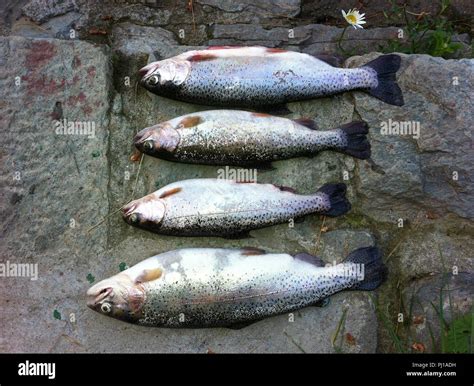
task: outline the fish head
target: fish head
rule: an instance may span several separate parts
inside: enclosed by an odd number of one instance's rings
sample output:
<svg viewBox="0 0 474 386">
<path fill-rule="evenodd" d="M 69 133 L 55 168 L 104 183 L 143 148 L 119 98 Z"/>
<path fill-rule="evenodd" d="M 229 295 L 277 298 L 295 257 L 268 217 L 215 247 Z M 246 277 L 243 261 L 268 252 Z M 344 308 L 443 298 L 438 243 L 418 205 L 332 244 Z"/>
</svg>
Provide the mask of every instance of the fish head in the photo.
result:
<svg viewBox="0 0 474 386">
<path fill-rule="evenodd" d="M 116 275 L 101 281 L 90 288 L 87 292 L 87 306 L 97 312 L 118 319 L 130 322 L 137 322 L 142 316 L 142 310 L 146 297 L 144 288 L 142 284 L 134 282 L 127 273 L 124 271 Z"/>
<path fill-rule="evenodd" d="M 189 74 L 190 70 L 190 63 L 187 61 L 176 57 L 151 63 L 139 70 L 139 75 L 142 76 L 140 83 L 143 87 L 152 92 L 158 94 L 171 90 L 175 90 L 185 81 Z"/>
<path fill-rule="evenodd" d="M 165 123 L 152 126 L 144 129 L 137 133 L 133 141 L 136 148 L 143 153 L 153 156 L 169 153 L 173 153 L 180 141 L 180 136 L 177 130 L 168 123 L 166 121 Z"/>
<path fill-rule="evenodd" d="M 158 198 L 152 193 L 142 198 L 130 202 L 130 203 L 123 207 L 122 212 L 123 219 L 130 225 L 151 230 L 158 229 L 165 215 L 165 206 L 162 200 Z"/>
</svg>

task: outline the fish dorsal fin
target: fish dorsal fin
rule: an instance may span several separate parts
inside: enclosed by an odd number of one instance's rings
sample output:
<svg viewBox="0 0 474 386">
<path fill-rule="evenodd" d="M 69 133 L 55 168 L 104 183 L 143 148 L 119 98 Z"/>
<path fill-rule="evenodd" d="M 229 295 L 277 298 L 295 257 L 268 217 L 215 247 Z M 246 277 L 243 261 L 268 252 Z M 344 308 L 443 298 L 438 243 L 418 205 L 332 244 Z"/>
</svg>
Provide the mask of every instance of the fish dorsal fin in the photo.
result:
<svg viewBox="0 0 474 386">
<path fill-rule="evenodd" d="M 213 50 L 230 49 L 236 49 L 241 48 L 241 46 L 235 45 L 224 45 L 220 46 L 210 46 L 206 48 L 209 50 Z"/>
<path fill-rule="evenodd" d="M 213 60 L 219 58 L 217 57 L 219 56 L 208 53 L 197 53 L 199 54 L 195 54 L 187 58 L 188 61 L 193 62 L 208 61 Z"/>
<path fill-rule="evenodd" d="M 285 53 L 289 51 L 281 48 L 266 48 L 265 51 L 267 53 L 275 53 L 273 54 Z"/>
<path fill-rule="evenodd" d="M 156 268 L 152 269 L 146 269 L 135 279 L 135 283 L 142 283 L 147 282 L 158 279 L 162 276 L 163 272 L 160 268 Z"/>
<path fill-rule="evenodd" d="M 159 197 L 159 199 L 165 198 L 175 194 L 181 191 L 182 189 L 183 188 L 177 187 L 172 189 L 171 189 L 162 193 Z"/>
<path fill-rule="evenodd" d="M 181 120 L 178 126 L 181 128 L 188 128 L 196 126 L 202 121 L 200 117 L 198 116 L 188 116 Z"/>
<path fill-rule="evenodd" d="M 275 185 L 273 185 L 281 191 L 289 192 L 291 193 L 295 193 L 295 194 L 297 193 L 295 189 L 290 187 Z"/>
<path fill-rule="evenodd" d="M 294 256 L 294 258 L 303 261 L 314 265 L 319 267 L 323 267 L 325 266 L 325 262 L 320 258 L 307 253 L 298 253 L 298 254 Z"/>
<path fill-rule="evenodd" d="M 313 55 L 309 54 L 312 56 L 334 67 L 342 67 L 343 59 L 342 57 L 334 55 L 328 54 L 315 54 Z"/>
<path fill-rule="evenodd" d="M 266 251 L 262 249 L 254 247 L 243 247 L 242 250 L 241 254 L 245 256 L 262 255 L 266 254 Z"/>
<path fill-rule="evenodd" d="M 272 117 L 272 115 L 265 112 L 254 112 L 252 113 L 251 114 L 251 115 L 256 117 L 263 118 L 267 118 Z"/>
<path fill-rule="evenodd" d="M 313 119 L 309 118 L 300 118 L 296 119 L 293 119 L 293 121 L 312 130 L 316 130 L 317 129 L 317 125 L 315 121 Z"/>
</svg>

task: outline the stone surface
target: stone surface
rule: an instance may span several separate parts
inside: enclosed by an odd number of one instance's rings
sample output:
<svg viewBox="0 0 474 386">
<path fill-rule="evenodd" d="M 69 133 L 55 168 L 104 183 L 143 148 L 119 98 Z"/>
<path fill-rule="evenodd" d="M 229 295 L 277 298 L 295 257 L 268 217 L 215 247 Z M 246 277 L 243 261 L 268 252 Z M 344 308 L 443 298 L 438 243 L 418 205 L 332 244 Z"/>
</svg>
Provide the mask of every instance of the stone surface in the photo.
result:
<svg viewBox="0 0 474 386">
<path fill-rule="evenodd" d="M 474 175 L 472 169 L 472 119 L 473 99 L 471 89 L 474 78 L 474 60 L 466 59 L 458 60 L 446 60 L 423 55 L 403 56 L 403 64 L 399 74 L 399 82 L 404 92 L 405 106 L 399 107 L 386 105 L 381 110 L 379 101 L 363 93 L 355 93 L 355 109 L 361 119 L 366 120 L 371 128 L 372 158 L 379 167 L 376 171 L 370 168 L 360 168 L 360 182 L 363 187 L 361 205 L 363 212 L 369 216 L 373 211 L 375 219 L 393 221 L 389 211 L 396 211 L 403 217 L 411 217 L 419 211 L 427 208 L 440 214 L 446 211 L 453 213 L 463 218 L 472 219 L 474 214 L 472 203 L 472 196 L 474 192 Z M 419 123 L 420 137 L 415 139 L 413 135 L 384 135 L 381 130 L 383 122 L 389 124 L 389 120 L 397 122 L 409 122 L 414 128 Z M 376 56 L 370 55 L 363 58 L 353 58 L 346 63 L 352 67 L 365 63 Z"/>
<path fill-rule="evenodd" d="M 453 320 L 460 317 L 460 316 L 473 313 L 474 285 L 474 277 L 471 270 L 468 272 L 460 272 L 456 275 L 449 274 L 445 275 L 442 274 L 426 278 L 414 283 L 405 289 L 403 293 L 406 305 L 413 304 L 412 315 L 410 322 L 409 329 L 411 333 L 409 344 L 411 347 L 413 343 L 421 343 L 428 352 L 439 351 L 441 343 L 441 338 L 444 328 L 441 327 L 444 322 L 451 324 Z M 443 315 L 441 320 L 440 314 Z"/>
<path fill-rule="evenodd" d="M 76 327 L 53 318 L 53 310 L 58 309 L 63 319 L 75 312 L 77 319 L 83 312 L 83 293 L 87 283 L 86 276 L 101 259 L 106 248 L 107 228 L 97 228 L 92 234 L 86 231 L 108 212 L 107 186 L 109 178 L 107 165 L 109 110 L 108 94 L 111 86 L 108 53 L 104 47 L 95 47 L 88 43 L 57 40 L 12 38 L 0 38 L 0 74 L 2 93 L 0 100 L 0 125 L 5 131 L 2 136 L 1 209 L 1 227 L 2 239 L 0 255 L 2 263 L 38 264 L 38 280 L 34 281 L 24 277 L 1 277 L 0 323 L 2 327 L 0 335 L 0 351 L 41 352 L 55 351 L 55 344 Z M 72 121 L 90 122 L 95 124 L 95 134 L 93 138 L 83 135 L 57 135 L 54 120 L 62 118 Z"/>
<path fill-rule="evenodd" d="M 0 16 L 12 22 L 12 34 L 26 36 L 0 39 L 0 106 L 0 123 L 5 132 L 2 138 L 1 211 L 2 261 L 39 263 L 39 279 L 2 278 L 0 282 L 0 351 L 83 352 L 336 352 L 396 351 L 372 303 L 372 294 L 391 320 L 397 317 L 400 293 L 408 299 L 414 288 L 419 288 L 420 313 L 434 324 L 429 302 L 435 300 L 441 273 L 459 271 L 451 280 L 453 299 L 458 314 L 469 312 L 466 297 L 472 298 L 473 173 L 472 164 L 473 59 L 446 60 L 425 55 L 402 55 L 402 68 L 396 76 L 405 96 L 405 107 L 392 107 L 360 91 L 288 105 L 292 118 L 313 117 L 322 130 L 361 118 L 369 123 L 373 159 L 364 162 L 333 152 L 324 152 L 315 157 L 275 162 L 276 170 L 257 173 L 258 181 L 290 186 L 303 193 L 315 192 L 323 183 L 345 181 L 353 210 L 341 218 L 308 217 L 301 223 L 280 225 L 252 232 L 252 238 L 240 240 L 165 237 L 130 227 L 114 212 L 125 203 L 181 178 L 216 177 L 219 167 L 178 164 L 145 156 L 141 162 L 131 162 L 133 134 L 154 123 L 211 107 L 193 105 L 155 96 L 137 86 L 137 70 L 147 63 L 210 44 L 261 44 L 310 53 L 335 52 L 342 28 L 313 24 L 320 19 L 308 20 L 308 5 L 316 4 L 315 14 L 322 15 L 326 2 L 294 1 L 235 2 L 195 1 L 192 9 L 170 0 L 117 7 L 111 2 L 98 3 L 82 1 L 33 0 L 12 5 Z M 306 252 L 322 256 L 326 262 L 341 261 L 352 249 L 375 244 L 380 247 L 389 268 L 388 282 L 374 293 L 344 292 L 333 296 L 327 308 L 310 307 L 295 313 L 291 323 L 288 314 L 270 318 L 243 329 L 169 330 L 138 327 L 96 314 L 85 306 L 84 294 L 93 279 L 97 281 L 116 273 L 121 263 L 132 265 L 154 254 L 181 247 L 233 247 L 252 246 L 291 253 Z M 397 27 L 347 30 L 343 47 L 348 55 L 377 51 L 383 40 L 393 38 Z M 61 116 L 73 120 L 96 122 L 96 138 L 55 135 L 53 120 Z M 420 137 L 381 134 L 381 124 L 387 121 L 420 123 Z M 344 65 L 351 67 L 363 65 L 379 54 L 350 57 Z M 427 330 L 418 327 L 413 336 L 433 350 L 426 338 Z M 32 20 L 15 20 L 21 6 Z M 346 322 L 335 341 L 333 337 L 344 313 Z M 67 34 L 71 27 L 80 32 L 74 41 Z M 111 213 L 104 222 L 87 233 L 87 229 Z M 55 309 L 61 314 L 61 320 L 53 318 Z M 458 36 L 467 46 L 470 37 Z M 55 37 L 60 39 L 37 39 L 33 37 Z M 76 322 L 68 321 L 73 312 Z M 0 33 L 8 32 L 9 23 Z"/>
</svg>

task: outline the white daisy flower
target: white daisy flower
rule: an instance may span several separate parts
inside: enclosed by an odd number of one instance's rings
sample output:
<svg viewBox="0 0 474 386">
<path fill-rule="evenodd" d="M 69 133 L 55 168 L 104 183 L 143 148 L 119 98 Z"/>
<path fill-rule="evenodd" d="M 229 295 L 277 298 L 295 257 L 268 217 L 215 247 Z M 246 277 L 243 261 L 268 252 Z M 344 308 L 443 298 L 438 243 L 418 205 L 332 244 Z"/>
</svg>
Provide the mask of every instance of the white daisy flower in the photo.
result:
<svg viewBox="0 0 474 386">
<path fill-rule="evenodd" d="M 364 21 L 365 17 L 365 14 L 360 14 L 358 10 L 356 9 L 352 9 L 347 12 L 347 14 L 343 9 L 342 12 L 343 16 L 347 22 L 351 25 L 356 29 L 358 28 L 356 27 L 363 29 L 362 24 L 366 24 L 366 21 Z"/>
</svg>

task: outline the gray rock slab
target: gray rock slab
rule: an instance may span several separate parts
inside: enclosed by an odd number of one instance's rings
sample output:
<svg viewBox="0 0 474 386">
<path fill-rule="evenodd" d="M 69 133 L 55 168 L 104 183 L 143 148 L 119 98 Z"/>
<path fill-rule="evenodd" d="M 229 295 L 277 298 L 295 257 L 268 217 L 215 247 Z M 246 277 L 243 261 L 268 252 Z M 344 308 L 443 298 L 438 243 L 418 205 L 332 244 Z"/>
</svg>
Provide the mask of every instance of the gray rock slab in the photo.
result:
<svg viewBox="0 0 474 386">
<path fill-rule="evenodd" d="M 0 336 L 1 351 L 42 352 L 55 351 L 55 341 L 63 334 L 69 334 L 63 323 L 53 317 L 54 310 L 58 310 L 64 320 L 72 313 L 78 316 L 84 307 L 83 294 L 87 274 L 102 258 L 106 246 L 107 228 L 98 228 L 91 234 L 86 230 L 108 213 L 107 187 L 109 179 L 107 158 L 110 73 L 108 54 L 104 49 L 85 42 L 12 37 L 0 39 L 0 80 L 2 92 L 0 99 L 0 124 L 2 128 L 1 215 L 1 262 L 16 264 L 37 264 L 38 274 L 37 281 L 26 277 L 1 277 L 0 322 L 2 326 Z M 95 125 L 94 135 L 62 134 L 57 132 L 56 119 L 66 119 L 71 122 L 84 122 L 88 125 Z"/>
</svg>

